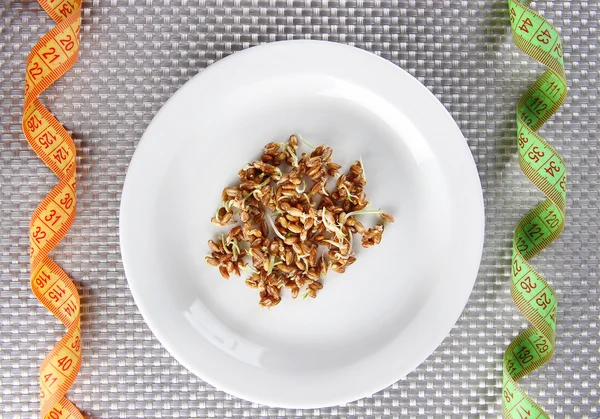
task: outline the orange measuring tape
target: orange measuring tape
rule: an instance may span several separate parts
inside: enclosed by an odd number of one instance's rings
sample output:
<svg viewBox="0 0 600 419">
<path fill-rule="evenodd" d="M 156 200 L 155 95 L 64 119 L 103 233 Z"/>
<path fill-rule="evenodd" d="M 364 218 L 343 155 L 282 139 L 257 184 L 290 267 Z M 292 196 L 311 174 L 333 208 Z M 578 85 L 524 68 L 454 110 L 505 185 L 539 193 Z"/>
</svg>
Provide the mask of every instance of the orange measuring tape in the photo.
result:
<svg viewBox="0 0 600 419">
<path fill-rule="evenodd" d="M 37 207 L 30 220 L 31 287 L 36 297 L 67 327 L 67 332 L 42 362 L 40 369 L 40 382 L 41 418 L 52 419 L 83 418 L 79 410 L 64 396 L 79 372 L 81 359 L 80 301 L 78 291 L 69 276 L 54 262 L 49 258 L 49 253 L 67 233 L 75 217 L 76 197 L 76 152 L 73 140 L 67 131 L 37 98 L 41 93 L 70 69 L 77 60 L 79 48 L 79 37 L 81 18 L 81 0 L 37 0 L 57 24 L 34 47 L 29 55 L 26 66 L 25 96 L 22 126 L 26 139 L 39 157 L 59 177 L 59 182 Z"/>
</svg>

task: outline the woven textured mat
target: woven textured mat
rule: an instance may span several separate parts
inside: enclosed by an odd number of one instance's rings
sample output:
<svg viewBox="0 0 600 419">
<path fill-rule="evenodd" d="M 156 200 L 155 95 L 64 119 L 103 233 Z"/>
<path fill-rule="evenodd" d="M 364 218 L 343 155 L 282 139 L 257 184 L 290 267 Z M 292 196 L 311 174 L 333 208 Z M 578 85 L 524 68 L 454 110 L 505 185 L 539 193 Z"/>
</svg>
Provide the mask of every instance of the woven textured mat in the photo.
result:
<svg viewBox="0 0 600 419">
<path fill-rule="evenodd" d="M 519 218 L 543 197 L 519 170 L 515 140 L 515 105 L 519 96 L 544 69 L 517 50 L 511 39 L 506 1 L 386 1 L 224 0 L 202 2 L 187 0 L 86 0 L 83 12 L 81 56 L 74 68 L 41 98 L 73 134 L 78 150 L 78 214 L 71 231 L 54 253 L 55 259 L 74 278 L 82 296 L 83 365 L 69 396 L 86 415 L 99 418 L 312 417 L 500 417 L 501 356 L 509 341 L 527 325 L 509 296 L 509 272 L 512 232 Z M 118 212 L 120 193 L 129 161 L 147 124 L 169 96 L 196 73 L 222 57 L 259 43 L 298 38 L 321 39 L 351 44 L 385 57 L 413 74 L 437 96 L 458 122 L 476 159 L 485 195 L 487 219 L 486 245 L 478 280 L 464 313 L 444 343 L 413 374 L 371 397 L 341 407 L 303 411 L 268 408 L 242 401 L 213 388 L 183 368 L 163 349 L 145 324 L 132 299 L 123 271 L 118 244 Z M 593 1 L 538 2 L 531 5 L 561 29 L 570 92 L 564 105 L 541 132 L 565 159 L 570 174 L 565 233 L 533 262 L 558 292 L 559 304 L 556 356 L 549 364 L 523 381 L 528 392 L 555 418 L 599 418 L 599 271 L 600 147 L 598 143 L 598 69 L 599 5 Z M 32 45 L 54 25 L 34 1 L 6 0 L 0 6 L 0 76 L 1 102 L 0 155 L 0 416 L 6 418 L 36 418 L 39 409 L 37 375 L 42 358 L 65 332 L 62 326 L 38 302 L 29 289 L 28 217 L 57 180 L 29 149 L 20 128 L 25 60 Z"/>
</svg>

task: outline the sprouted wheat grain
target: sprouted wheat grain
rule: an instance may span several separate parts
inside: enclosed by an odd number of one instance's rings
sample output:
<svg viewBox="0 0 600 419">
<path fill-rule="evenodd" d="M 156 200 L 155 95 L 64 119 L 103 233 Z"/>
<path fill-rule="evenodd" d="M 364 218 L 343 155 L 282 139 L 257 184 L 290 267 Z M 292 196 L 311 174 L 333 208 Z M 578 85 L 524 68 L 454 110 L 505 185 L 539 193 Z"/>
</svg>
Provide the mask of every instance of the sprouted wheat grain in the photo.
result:
<svg viewBox="0 0 600 419">
<path fill-rule="evenodd" d="M 393 223 L 395 218 L 381 210 L 371 210 L 364 190 L 366 179 L 362 159 L 353 163 L 347 173 L 340 175 L 338 170 L 342 167 L 331 160 L 333 149 L 325 145 L 313 147 L 296 134 L 289 137 L 288 143 L 269 143 L 264 147 L 261 159 L 245 166 L 238 174 L 240 179 L 238 186 L 225 188 L 222 193 L 223 206 L 217 210 L 211 221 L 216 225 L 230 228 L 228 235 L 223 235 L 216 241 L 208 240 L 211 253 L 205 257 L 207 263 L 218 268 L 222 276 L 228 279 L 232 274 L 240 276 L 242 270 L 249 275 L 245 284 L 259 291 L 261 307 L 273 307 L 281 302 L 281 293 L 284 288 L 290 289 L 292 298 L 296 298 L 303 288 L 302 298 L 315 298 L 323 286 L 322 279 L 330 269 L 341 274 L 356 261 L 352 246 L 352 235 L 356 233 L 362 236 L 362 247 L 370 247 L 380 243 L 386 222 Z M 355 217 L 364 214 L 380 214 L 381 222 L 367 229 Z M 299 140 L 314 150 L 298 157 Z M 336 177 L 335 186 L 331 192 L 327 188 L 327 181 Z"/>
</svg>

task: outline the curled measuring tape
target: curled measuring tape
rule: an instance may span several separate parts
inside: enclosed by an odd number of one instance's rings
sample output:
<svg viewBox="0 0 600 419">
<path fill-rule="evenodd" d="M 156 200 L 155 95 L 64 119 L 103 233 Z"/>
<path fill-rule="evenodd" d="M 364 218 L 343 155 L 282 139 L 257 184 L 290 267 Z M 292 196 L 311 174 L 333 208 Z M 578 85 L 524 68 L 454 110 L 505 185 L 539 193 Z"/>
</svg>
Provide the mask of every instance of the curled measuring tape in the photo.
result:
<svg viewBox="0 0 600 419">
<path fill-rule="evenodd" d="M 515 303 L 532 325 L 517 336 L 506 349 L 503 361 L 503 414 L 505 418 L 525 419 L 546 418 L 550 417 L 516 383 L 523 377 L 549 361 L 554 353 L 557 301 L 555 292 L 542 277 L 528 262 L 535 255 L 556 239 L 563 229 L 565 220 L 566 184 L 566 168 L 561 156 L 535 132 L 555 113 L 565 99 L 567 91 L 561 41 L 557 30 L 543 18 L 516 0 L 509 0 L 509 12 L 514 41 L 521 50 L 548 68 L 517 102 L 517 145 L 521 168 L 530 181 L 546 195 L 546 199 L 529 212 L 519 223 L 514 231 L 511 274 L 511 294 Z"/>
<path fill-rule="evenodd" d="M 31 287 L 36 297 L 67 327 L 67 332 L 42 362 L 40 369 L 40 382 L 41 418 L 52 419 L 83 418 L 82 413 L 64 396 L 77 376 L 81 364 L 80 303 L 78 291 L 69 276 L 54 262 L 48 257 L 49 253 L 67 233 L 75 217 L 76 197 L 76 175 L 75 144 L 67 131 L 37 98 L 43 91 L 72 67 L 78 57 L 81 14 L 81 0 L 37 0 L 57 24 L 33 48 L 27 59 L 24 106 L 22 126 L 26 139 L 39 157 L 59 177 L 59 182 L 37 207 L 30 220 Z"/>
</svg>

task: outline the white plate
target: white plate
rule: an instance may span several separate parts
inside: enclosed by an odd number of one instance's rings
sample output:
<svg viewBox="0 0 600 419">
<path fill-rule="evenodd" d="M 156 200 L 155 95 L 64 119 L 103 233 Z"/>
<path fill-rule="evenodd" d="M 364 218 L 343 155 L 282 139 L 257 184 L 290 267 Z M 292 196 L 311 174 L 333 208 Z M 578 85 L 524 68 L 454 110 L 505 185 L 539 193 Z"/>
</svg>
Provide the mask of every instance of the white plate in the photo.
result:
<svg viewBox="0 0 600 419">
<path fill-rule="evenodd" d="M 424 86 L 400 68 L 372 54 L 341 44 L 311 41 L 295 41 L 268 44 L 240 52 L 209 67 L 184 85 L 160 110 L 143 135 L 129 167 L 122 196 L 120 219 L 120 240 L 125 271 L 133 296 L 144 318 L 161 343 L 185 367 L 218 388 L 242 398 L 272 406 L 302 408 L 336 405 L 368 396 L 388 386 L 412 371 L 433 352 L 452 328 L 465 305 L 476 278 L 483 245 L 484 219 L 482 193 L 477 171 L 466 141 L 448 112 Z M 373 204 L 393 214 L 397 222 L 386 229 L 381 245 L 366 250 L 355 244 L 359 259 L 343 276 L 329 274 L 317 299 L 293 300 L 289 294 L 273 310 L 259 309 L 257 291 L 246 287 L 243 278 L 222 279 L 217 270 L 204 262 L 208 240 L 220 232 L 209 220 L 220 203 L 221 188 L 236 182 L 238 169 L 259 156 L 264 143 L 284 140 L 295 131 L 314 144 L 328 143 L 334 150 L 333 159 L 346 167 L 362 155 L 368 180 L 367 194 Z"/>
</svg>

